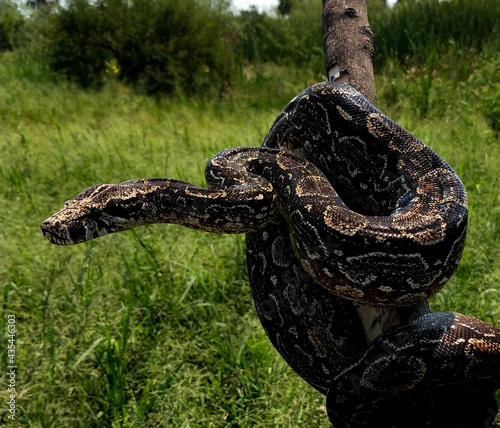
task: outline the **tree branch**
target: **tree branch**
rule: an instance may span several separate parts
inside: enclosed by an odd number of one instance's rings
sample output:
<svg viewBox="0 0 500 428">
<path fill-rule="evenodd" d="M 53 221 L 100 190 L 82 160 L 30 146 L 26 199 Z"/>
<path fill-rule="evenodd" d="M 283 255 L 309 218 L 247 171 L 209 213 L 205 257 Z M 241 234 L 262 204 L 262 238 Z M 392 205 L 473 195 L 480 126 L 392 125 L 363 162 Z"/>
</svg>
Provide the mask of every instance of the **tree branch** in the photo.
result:
<svg viewBox="0 0 500 428">
<path fill-rule="evenodd" d="M 365 96 L 375 106 L 377 102 L 373 69 L 374 48 L 373 43 L 373 34 L 368 22 L 367 5 L 367 0 L 323 0 L 323 8 L 322 23 L 325 67 L 329 79 L 350 84 Z"/>
</svg>

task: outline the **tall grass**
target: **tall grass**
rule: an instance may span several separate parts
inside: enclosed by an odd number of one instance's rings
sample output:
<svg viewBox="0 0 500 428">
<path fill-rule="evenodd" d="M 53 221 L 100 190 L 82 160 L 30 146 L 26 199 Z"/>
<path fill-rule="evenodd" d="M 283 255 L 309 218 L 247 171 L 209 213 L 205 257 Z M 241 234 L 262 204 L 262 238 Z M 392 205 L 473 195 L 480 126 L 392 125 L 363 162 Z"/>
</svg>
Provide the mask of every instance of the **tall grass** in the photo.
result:
<svg viewBox="0 0 500 428">
<path fill-rule="evenodd" d="M 383 13 L 378 14 L 371 23 L 375 36 L 376 65 L 383 66 L 387 60 L 395 59 L 403 63 L 410 62 L 426 63 L 430 57 L 438 53 L 444 53 L 450 50 L 465 56 L 470 60 L 472 55 L 481 50 L 483 46 L 493 40 L 498 48 L 500 37 L 500 3 L 495 0 L 453 0 L 449 1 L 428 0 L 404 1 L 397 3 L 393 9 L 388 9 Z"/>
<path fill-rule="evenodd" d="M 276 112 L 259 101 L 254 109 L 244 94 L 242 107 L 233 99 L 224 104 L 142 97 L 124 86 L 111 84 L 101 92 L 84 92 L 70 85 L 57 86 L 13 79 L 8 57 L 2 57 L 1 81 L 9 81 L 0 100 L 0 149 L 4 155 L 0 165 L 1 199 L 0 281 L 2 288 L 0 304 L 2 308 L 1 331 L 5 331 L 7 313 L 17 315 L 18 421 L 14 426 L 88 427 L 93 426 L 257 426 L 264 423 L 292 426 L 317 420 L 328 427 L 322 399 L 291 372 L 266 339 L 255 313 L 247 282 L 243 237 L 207 234 L 165 225 L 139 229 L 80 246 L 66 248 L 51 246 L 40 234 L 39 223 L 80 190 L 97 182 L 117 182 L 136 177 L 161 176 L 182 178 L 202 186 L 205 162 L 213 155 L 228 146 L 259 145 Z M 305 83 L 290 82 L 289 99 Z M 6 348 L 2 346 L 2 359 L 6 363 Z M 2 387 L 0 398 L 5 400 L 7 391 Z"/>
</svg>

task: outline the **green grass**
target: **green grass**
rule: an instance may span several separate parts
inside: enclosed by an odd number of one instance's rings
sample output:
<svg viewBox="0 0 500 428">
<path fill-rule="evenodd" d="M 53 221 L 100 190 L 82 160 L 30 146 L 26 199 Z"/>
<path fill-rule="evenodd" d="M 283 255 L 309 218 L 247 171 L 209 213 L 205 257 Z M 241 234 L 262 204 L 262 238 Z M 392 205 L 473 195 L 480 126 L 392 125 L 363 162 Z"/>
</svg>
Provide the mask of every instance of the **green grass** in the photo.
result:
<svg viewBox="0 0 500 428">
<path fill-rule="evenodd" d="M 202 186 L 204 166 L 211 156 L 228 147 L 259 144 L 280 108 L 296 93 L 317 77 L 298 72 L 282 81 L 283 71 L 275 68 L 254 70 L 229 99 L 221 101 L 146 98 L 125 87 L 112 83 L 99 92 L 85 92 L 70 85 L 28 80 L 16 75 L 15 59 L 11 54 L 0 57 L 0 235 L 1 335 L 6 331 L 7 314 L 17 315 L 17 420 L 12 427 L 263 427 L 330 426 L 324 407 L 324 398 L 294 374 L 269 343 L 255 314 L 247 280 L 243 237 L 208 234 L 169 225 L 147 226 L 73 247 L 55 247 L 42 237 L 39 224 L 81 190 L 93 184 L 153 176 L 179 178 Z M 462 176 L 470 197 L 470 226 L 464 258 L 456 275 L 432 301 L 432 310 L 451 310 L 473 315 L 496 325 L 500 324 L 500 209 L 499 184 L 500 159 L 498 135 L 487 112 L 497 105 L 493 94 L 483 97 L 489 74 L 500 64 L 500 56 L 492 54 L 472 67 L 467 82 L 443 78 L 432 70 L 402 70 L 389 64 L 377 78 L 380 108 L 436 149 Z M 6 365 L 5 339 L 2 335 L 2 363 Z M 5 403 L 8 395 L 2 384 L 0 402 Z"/>
<path fill-rule="evenodd" d="M 450 51 L 470 59 L 476 53 L 486 44 L 493 42 L 499 47 L 500 9 L 500 3 L 495 0 L 452 0 L 448 1 L 428 0 L 398 2 L 393 8 L 388 8 L 378 14 L 371 15 L 374 19 L 370 19 L 375 36 L 375 52 L 377 65 L 384 64 L 386 60 L 395 58 L 404 63 L 425 63 L 428 57 L 437 52 L 442 53 Z"/>
</svg>

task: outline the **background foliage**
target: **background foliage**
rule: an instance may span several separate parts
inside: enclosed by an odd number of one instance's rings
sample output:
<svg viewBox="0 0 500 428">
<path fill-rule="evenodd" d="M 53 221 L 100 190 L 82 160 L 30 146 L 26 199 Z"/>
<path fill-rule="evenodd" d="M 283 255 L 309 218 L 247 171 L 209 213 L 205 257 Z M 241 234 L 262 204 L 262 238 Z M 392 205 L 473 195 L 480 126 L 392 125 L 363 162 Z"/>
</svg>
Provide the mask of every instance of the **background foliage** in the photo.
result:
<svg viewBox="0 0 500 428">
<path fill-rule="evenodd" d="M 25 18 L 14 4 L 8 1 L 5 1 L 0 4 L 0 51 L 13 49 L 16 44 L 18 35 L 25 22 Z"/>
<path fill-rule="evenodd" d="M 17 315 L 17 410 L 15 427 L 265 427 L 330 426 L 321 396 L 293 373 L 269 343 L 255 315 L 246 272 L 243 237 L 208 234 L 168 225 L 149 226 L 69 248 L 50 245 L 39 232 L 39 223 L 62 206 L 63 202 L 88 186 L 102 182 L 118 182 L 137 177 L 168 176 L 204 185 L 203 171 L 208 158 L 228 147 L 259 144 L 279 111 L 298 91 L 324 78 L 319 0 L 292 0 L 274 16 L 250 10 L 236 16 L 223 1 L 74 1 L 64 7 L 37 1 L 29 14 L 3 2 L 0 11 L 0 152 L 0 359 L 6 368 L 7 314 Z M 459 173 L 468 191 L 470 206 L 469 232 L 463 260 L 455 276 L 431 301 L 432 310 L 454 310 L 500 325 L 500 202 L 499 181 L 500 159 L 499 14 L 497 0 L 404 1 L 389 9 L 381 0 L 370 2 L 370 15 L 376 38 L 376 80 L 380 109 L 436 149 Z M 0 379 L 0 402 L 6 403 L 5 377 Z M 1 405 L 0 423 L 9 423 Z"/>
<path fill-rule="evenodd" d="M 209 85 L 217 85 L 222 88 L 229 80 L 231 62 L 225 53 L 232 51 L 231 34 L 224 16 L 215 9 L 195 0 L 175 1 L 137 0 L 130 2 L 123 0 L 100 0 L 90 3 L 80 0 L 71 0 L 65 8 L 56 8 L 45 15 L 38 25 L 39 34 L 43 34 L 44 39 L 40 46 L 47 58 L 50 68 L 63 73 L 84 86 L 101 85 L 112 68 L 120 79 L 132 84 L 141 82 L 147 91 L 161 90 L 171 92 L 177 87 L 190 94 Z"/>
<path fill-rule="evenodd" d="M 16 44 L 45 61 L 49 68 L 84 86 L 102 86 L 113 70 L 114 77 L 149 92 L 220 95 L 230 92 L 234 79 L 240 76 L 246 66 L 272 63 L 322 72 L 321 0 L 282 0 L 275 14 L 262 13 L 253 8 L 234 15 L 228 1 L 188 0 L 181 2 L 170 0 L 70 0 L 60 7 L 55 3 L 40 3 L 26 19 L 12 3 L 3 3 L 0 18 L 1 50 L 13 49 Z M 389 9 L 384 0 L 368 0 L 370 21 L 375 34 L 376 69 L 380 70 L 388 61 L 395 61 L 404 66 L 425 64 L 448 52 L 460 58 L 461 66 L 456 73 L 467 73 L 467 62 L 488 43 L 498 47 L 500 3 L 492 0 L 462 0 L 440 1 L 435 0 L 401 1 Z"/>
</svg>

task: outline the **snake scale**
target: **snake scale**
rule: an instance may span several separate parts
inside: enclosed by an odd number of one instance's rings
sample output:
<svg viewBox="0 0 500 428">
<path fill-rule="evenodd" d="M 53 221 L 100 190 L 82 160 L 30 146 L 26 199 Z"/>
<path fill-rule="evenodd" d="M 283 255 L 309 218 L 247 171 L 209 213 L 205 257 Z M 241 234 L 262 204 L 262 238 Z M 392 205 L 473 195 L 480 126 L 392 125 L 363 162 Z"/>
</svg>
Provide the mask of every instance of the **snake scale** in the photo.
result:
<svg viewBox="0 0 500 428">
<path fill-rule="evenodd" d="M 467 225 L 467 195 L 459 177 L 447 163 L 429 147 L 381 113 L 351 86 L 327 81 L 304 90 L 287 105 L 274 122 L 260 147 L 242 147 L 225 150 L 212 158 L 206 168 L 207 189 L 173 179 L 136 179 L 117 184 L 102 184 L 91 187 L 65 203 L 64 208 L 41 224 L 44 235 L 54 244 L 69 245 L 150 223 L 172 223 L 210 232 L 247 234 L 247 262 L 252 294 L 260 321 L 274 346 L 300 376 L 327 397 L 327 412 L 334 426 L 410 426 L 412 422 L 401 421 L 416 408 L 421 409 L 414 426 L 444 426 L 452 420 L 464 426 L 476 426 L 466 418 L 492 419 L 497 409 L 492 393 L 500 386 L 500 329 L 476 319 L 452 312 L 428 313 L 425 301 L 440 290 L 457 269 L 464 245 Z M 367 333 L 376 319 L 361 317 L 362 311 L 389 313 L 396 307 L 395 327 L 381 329 L 376 338 Z M 456 411 L 456 415 L 442 422 L 443 407 L 466 401 L 478 410 Z"/>
</svg>

